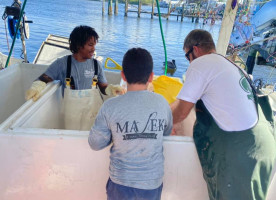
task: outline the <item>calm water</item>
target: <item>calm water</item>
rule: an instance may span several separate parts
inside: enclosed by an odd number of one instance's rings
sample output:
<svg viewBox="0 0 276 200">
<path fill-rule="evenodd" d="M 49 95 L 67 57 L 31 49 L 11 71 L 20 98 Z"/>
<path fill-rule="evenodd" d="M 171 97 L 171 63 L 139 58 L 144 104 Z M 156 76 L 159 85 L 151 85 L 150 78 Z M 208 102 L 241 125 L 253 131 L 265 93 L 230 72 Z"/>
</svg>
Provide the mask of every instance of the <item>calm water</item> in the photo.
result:
<svg viewBox="0 0 276 200">
<path fill-rule="evenodd" d="M 154 70 L 156 74 L 163 74 L 163 61 L 165 61 L 162 39 L 160 31 L 158 18 L 151 19 L 149 14 L 141 14 L 141 18 L 137 18 L 137 13 L 128 13 L 128 17 L 124 17 L 124 4 L 119 4 L 119 10 L 118 15 L 107 16 L 107 2 L 105 8 L 106 13 L 102 17 L 102 2 L 83 0 L 57 0 L 28 0 L 25 9 L 28 19 L 35 23 L 30 24 L 30 39 L 26 41 L 26 45 L 28 56 L 28 60 L 32 63 L 40 46 L 49 34 L 54 34 L 68 37 L 73 28 L 78 25 L 88 25 L 94 27 L 100 36 L 100 40 L 96 47 L 97 54 L 105 58 L 110 57 L 121 64 L 124 53 L 130 48 L 135 47 L 140 47 L 145 48 L 152 54 L 154 62 Z M 172 16 L 167 20 L 162 18 L 163 30 L 166 43 L 168 60 L 176 59 L 177 70 L 175 76 L 181 77 L 185 72 L 189 64 L 186 60 L 182 49 L 185 36 L 192 30 L 196 28 L 203 28 L 210 31 L 215 41 L 218 39 L 220 24 L 218 20 L 214 26 L 206 25 L 203 27 L 201 20 L 199 24 L 191 23 L 191 18 L 184 18 L 183 22 L 175 20 L 177 18 Z M 1 19 L 0 28 L 0 51 L 5 54 L 8 54 L 7 42 L 6 42 L 4 21 Z M 21 41 L 17 40 L 14 50 L 13 57 L 19 57 L 21 53 Z M 11 4 L 13 0 L 1 0 L 0 5 L 0 14 L 2 15 L 4 11 L 4 7 Z M 150 11 L 152 7 L 142 6 L 142 10 Z M 266 68 L 266 74 L 270 73 L 271 68 Z M 167 12 L 167 9 L 161 9 L 161 11 Z M 13 41 L 9 38 L 10 46 Z"/>
</svg>

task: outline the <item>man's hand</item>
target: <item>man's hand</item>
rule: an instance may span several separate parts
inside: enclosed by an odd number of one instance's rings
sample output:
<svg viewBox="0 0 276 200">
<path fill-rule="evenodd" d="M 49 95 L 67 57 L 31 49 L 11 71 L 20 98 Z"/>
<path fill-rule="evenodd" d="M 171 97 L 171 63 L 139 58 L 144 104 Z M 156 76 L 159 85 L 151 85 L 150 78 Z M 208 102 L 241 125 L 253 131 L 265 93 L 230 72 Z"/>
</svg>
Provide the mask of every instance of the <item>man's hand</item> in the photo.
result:
<svg viewBox="0 0 276 200">
<path fill-rule="evenodd" d="M 110 84 L 106 87 L 105 92 L 108 96 L 114 95 L 112 96 L 122 95 L 126 93 L 126 90 L 122 87 L 118 85 L 114 85 Z"/>
<path fill-rule="evenodd" d="M 37 101 L 40 98 L 42 90 L 46 87 L 46 83 L 42 81 L 35 81 L 30 88 L 30 89 L 26 91 L 25 95 L 25 99 L 28 100 L 32 98 L 33 98 L 33 101 Z"/>
<path fill-rule="evenodd" d="M 194 103 L 188 102 L 183 100 L 179 100 L 179 99 L 177 100 L 171 104 L 170 105 L 171 111 L 172 109 L 173 119 L 173 124 L 175 124 L 184 120 L 188 115 L 194 106 Z"/>
</svg>

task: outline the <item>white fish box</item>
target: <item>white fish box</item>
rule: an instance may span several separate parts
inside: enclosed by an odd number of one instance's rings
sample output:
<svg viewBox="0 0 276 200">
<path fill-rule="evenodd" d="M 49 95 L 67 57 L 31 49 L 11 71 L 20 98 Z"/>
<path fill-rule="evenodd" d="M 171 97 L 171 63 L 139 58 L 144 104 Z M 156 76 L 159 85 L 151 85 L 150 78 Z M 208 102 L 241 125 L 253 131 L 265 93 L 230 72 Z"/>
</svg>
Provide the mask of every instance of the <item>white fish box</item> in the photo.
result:
<svg viewBox="0 0 276 200">
<path fill-rule="evenodd" d="M 106 199 L 106 194 L 105 187 L 108 177 L 109 155 L 109 148 L 99 151 L 94 151 L 90 149 L 87 141 L 88 132 L 82 134 L 70 133 L 63 133 L 55 134 L 53 130 L 41 133 L 37 130 L 22 132 L 15 132 L 7 134 L 0 134 L 0 159 L 4 161 L 1 165 L 0 175 L 1 179 L 0 186 L 0 199 L 7 200 L 18 200 L 19 198 L 23 200 L 48 200 L 50 199 L 57 200 L 61 199 L 74 200 L 78 199 L 87 200 L 93 199 L 102 200 Z M 162 200 L 207 200 L 208 198 L 206 186 L 202 176 L 201 170 L 194 146 L 191 138 L 172 136 L 166 138 L 164 143 L 165 165 L 165 169 L 164 186 L 162 196 Z"/>
<path fill-rule="evenodd" d="M 26 66 L 17 66 L 13 68 L 9 68 L 10 74 L 6 72 L 2 74 L 7 80 L 17 80 L 10 83 L 9 90 L 5 93 L 2 88 L 1 93 L 7 95 L 13 91 L 19 92 L 16 98 L 20 100 L 17 106 L 14 110 L 19 109 L 9 117 L 0 127 L 0 158 L 2 161 L 0 168 L 0 199 L 7 200 L 27 199 L 30 200 L 66 199 L 71 200 L 80 199 L 84 200 L 93 199 L 101 200 L 106 198 L 105 186 L 109 175 L 109 148 L 97 152 L 90 149 L 87 141 L 88 137 L 89 131 L 82 131 L 64 130 L 61 112 L 61 101 L 62 97 L 59 82 L 55 82 L 47 85 L 43 95 L 36 103 L 31 100 L 25 102 L 24 97 L 24 93 L 35 79 L 45 70 L 45 67 L 37 68 L 31 64 L 23 64 Z M 191 137 L 170 136 L 164 139 L 165 170 L 164 185 L 162 199 L 169 200 L 182 200 L 184 196 L 188 200 L 208 200 L 207 191 L 193 141 Z M 115 84 L 120 82 L 120 78 L 119 73 L 106 71 L 108 81 Z M 26 79 L 26 83 L 22 82 Z"/>
<path fill-rule="evenodd" d="M 1 87 L 0 92 L 0 110 L 1 108 L 0 117 L 0 124 L 5 120 L 25 103 L 24 93 L 31 85 L 34 80 L 46 70 L 47 66 L 45 65 L 36 65 L 26 64 L 20 63 L 22 64 L 16 64 L 2 70 L 0 70 L 0 83 Z"/>
</svg>

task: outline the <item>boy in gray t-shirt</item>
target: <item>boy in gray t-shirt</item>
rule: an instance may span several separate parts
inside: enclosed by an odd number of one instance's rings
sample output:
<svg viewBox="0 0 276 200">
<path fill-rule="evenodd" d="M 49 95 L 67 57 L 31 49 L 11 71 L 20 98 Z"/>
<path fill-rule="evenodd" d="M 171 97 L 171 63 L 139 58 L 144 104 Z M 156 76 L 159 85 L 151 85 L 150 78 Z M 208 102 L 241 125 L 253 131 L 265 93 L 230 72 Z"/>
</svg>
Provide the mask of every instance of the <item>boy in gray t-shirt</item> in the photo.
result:
<svg viewBox="0 0 276 200">
<path fill-rule="evenodd" d="M 90 132 L 88 141 L 92 149 L 97 150 L 103 149 L 112 143 L 110 151 L 110 168 L 109 166 L 110 177 L 107 184 L 107 195 L 109 200 L 149 199 L 157 200 L 161 198 L 161 194 L 163 185 L 162 182 L 164 171 L 163 140 L 163 135 L 170 135 L 172 128 L 172 117 L 171 110 L 168 103 L 161 95 L 147 91 L 147 87 L 153 78 L 153 63 L 151 55 L 147 50 L 140 48 L 134 48 L 127 51 L 123 59 L 123 70 L 121 73 L 122 77 L 127 83 L 127 94 L 109 99 L 102 105 L 97 117 L 95 123 Z"/>
<path fill-rule="evenodd" d="M 69 46 L 71 53 L 73 54 L 69 56 L 67 55 L 54 61 L 49 67 L 38 79 L 34 81 L 32 85 L 26 92 L 25 96 L 26 100 L 33 99 L 34 101 L 38 100 L 43 93 L 42 92 L 46 86 L 46 84 L 55 80 L 61 81 L 62 89 L 62 95 L 66 84 L 66 78 L 70 78 L 70 83 L 68 87 L 73 90 L 83 90 L 92 88 L 92 82 L 96 74 L 98 80 L 97 84 L 102 94 L 111 95 L 124 93 L 121 87 L 114 85 L 110 84 L 108 85 L 102 68 L 98 61 L 94 62 L 93 56 L 95 51 L 95 47 L 98 41 L 99 36 L 98 35 L 94 28 L 85 25 L 81 25 L 74 28 L 70 35 L 69 40 Z M 93 65 L 97 64 L 97 66 Z"/>
</svg>

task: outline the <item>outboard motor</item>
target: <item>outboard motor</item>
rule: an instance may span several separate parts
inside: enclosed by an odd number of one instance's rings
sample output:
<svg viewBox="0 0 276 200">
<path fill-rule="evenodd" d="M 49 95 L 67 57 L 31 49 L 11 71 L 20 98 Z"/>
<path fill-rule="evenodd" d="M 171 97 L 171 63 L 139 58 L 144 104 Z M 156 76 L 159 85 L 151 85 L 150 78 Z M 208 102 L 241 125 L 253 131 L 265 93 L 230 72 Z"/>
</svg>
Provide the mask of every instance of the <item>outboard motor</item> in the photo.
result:
<svg viewBox="0 0 276 200">
<path fill-rule="evenodd" d="M 20 0 L 14 0 L 14 1 L 11 6 L 7 6 L 6 5 L 5 10 L 2 16 L 2 19 L 6 21 L 7 18 L 7 21 L 9 34 L 12 39 L 14 39 L 15 36 L 18 40 L 19 39 L 21 35 L 22 47 L 22 54 L 24 54 L 25 63 L 26 62 L 28 62 L 27 59 L 25 43 L 25 39 L 28 39 L 30 35 L 29 34 L 29 27 L 28 23 L 32 23 L 32 21 L 28 21 L 26 16 L 25 13 L 26 12 L 23 12 L 22 19 L 20 22 L 18 30 L 20 30 L 16 34 L 17 24 L 20 17 L 21 8 L 21 4 Z"/>
<path fill-rule="evenodd" d="M 17 1 L 13 1 L 15 2 L 10 6 L 6 6 L 3 14 L 2 19 L 5 20 L 8 18 L 8 27 L 9 33 L 12 39 L 13 39 L 14 35 L 15 35 L 16 27 L 18 20 L 20 16 L 21 6 L 21 2 Z M 16 36 L 18 40 L 21 34 L 19 33 L 18 32 Z"/>
</svg>

